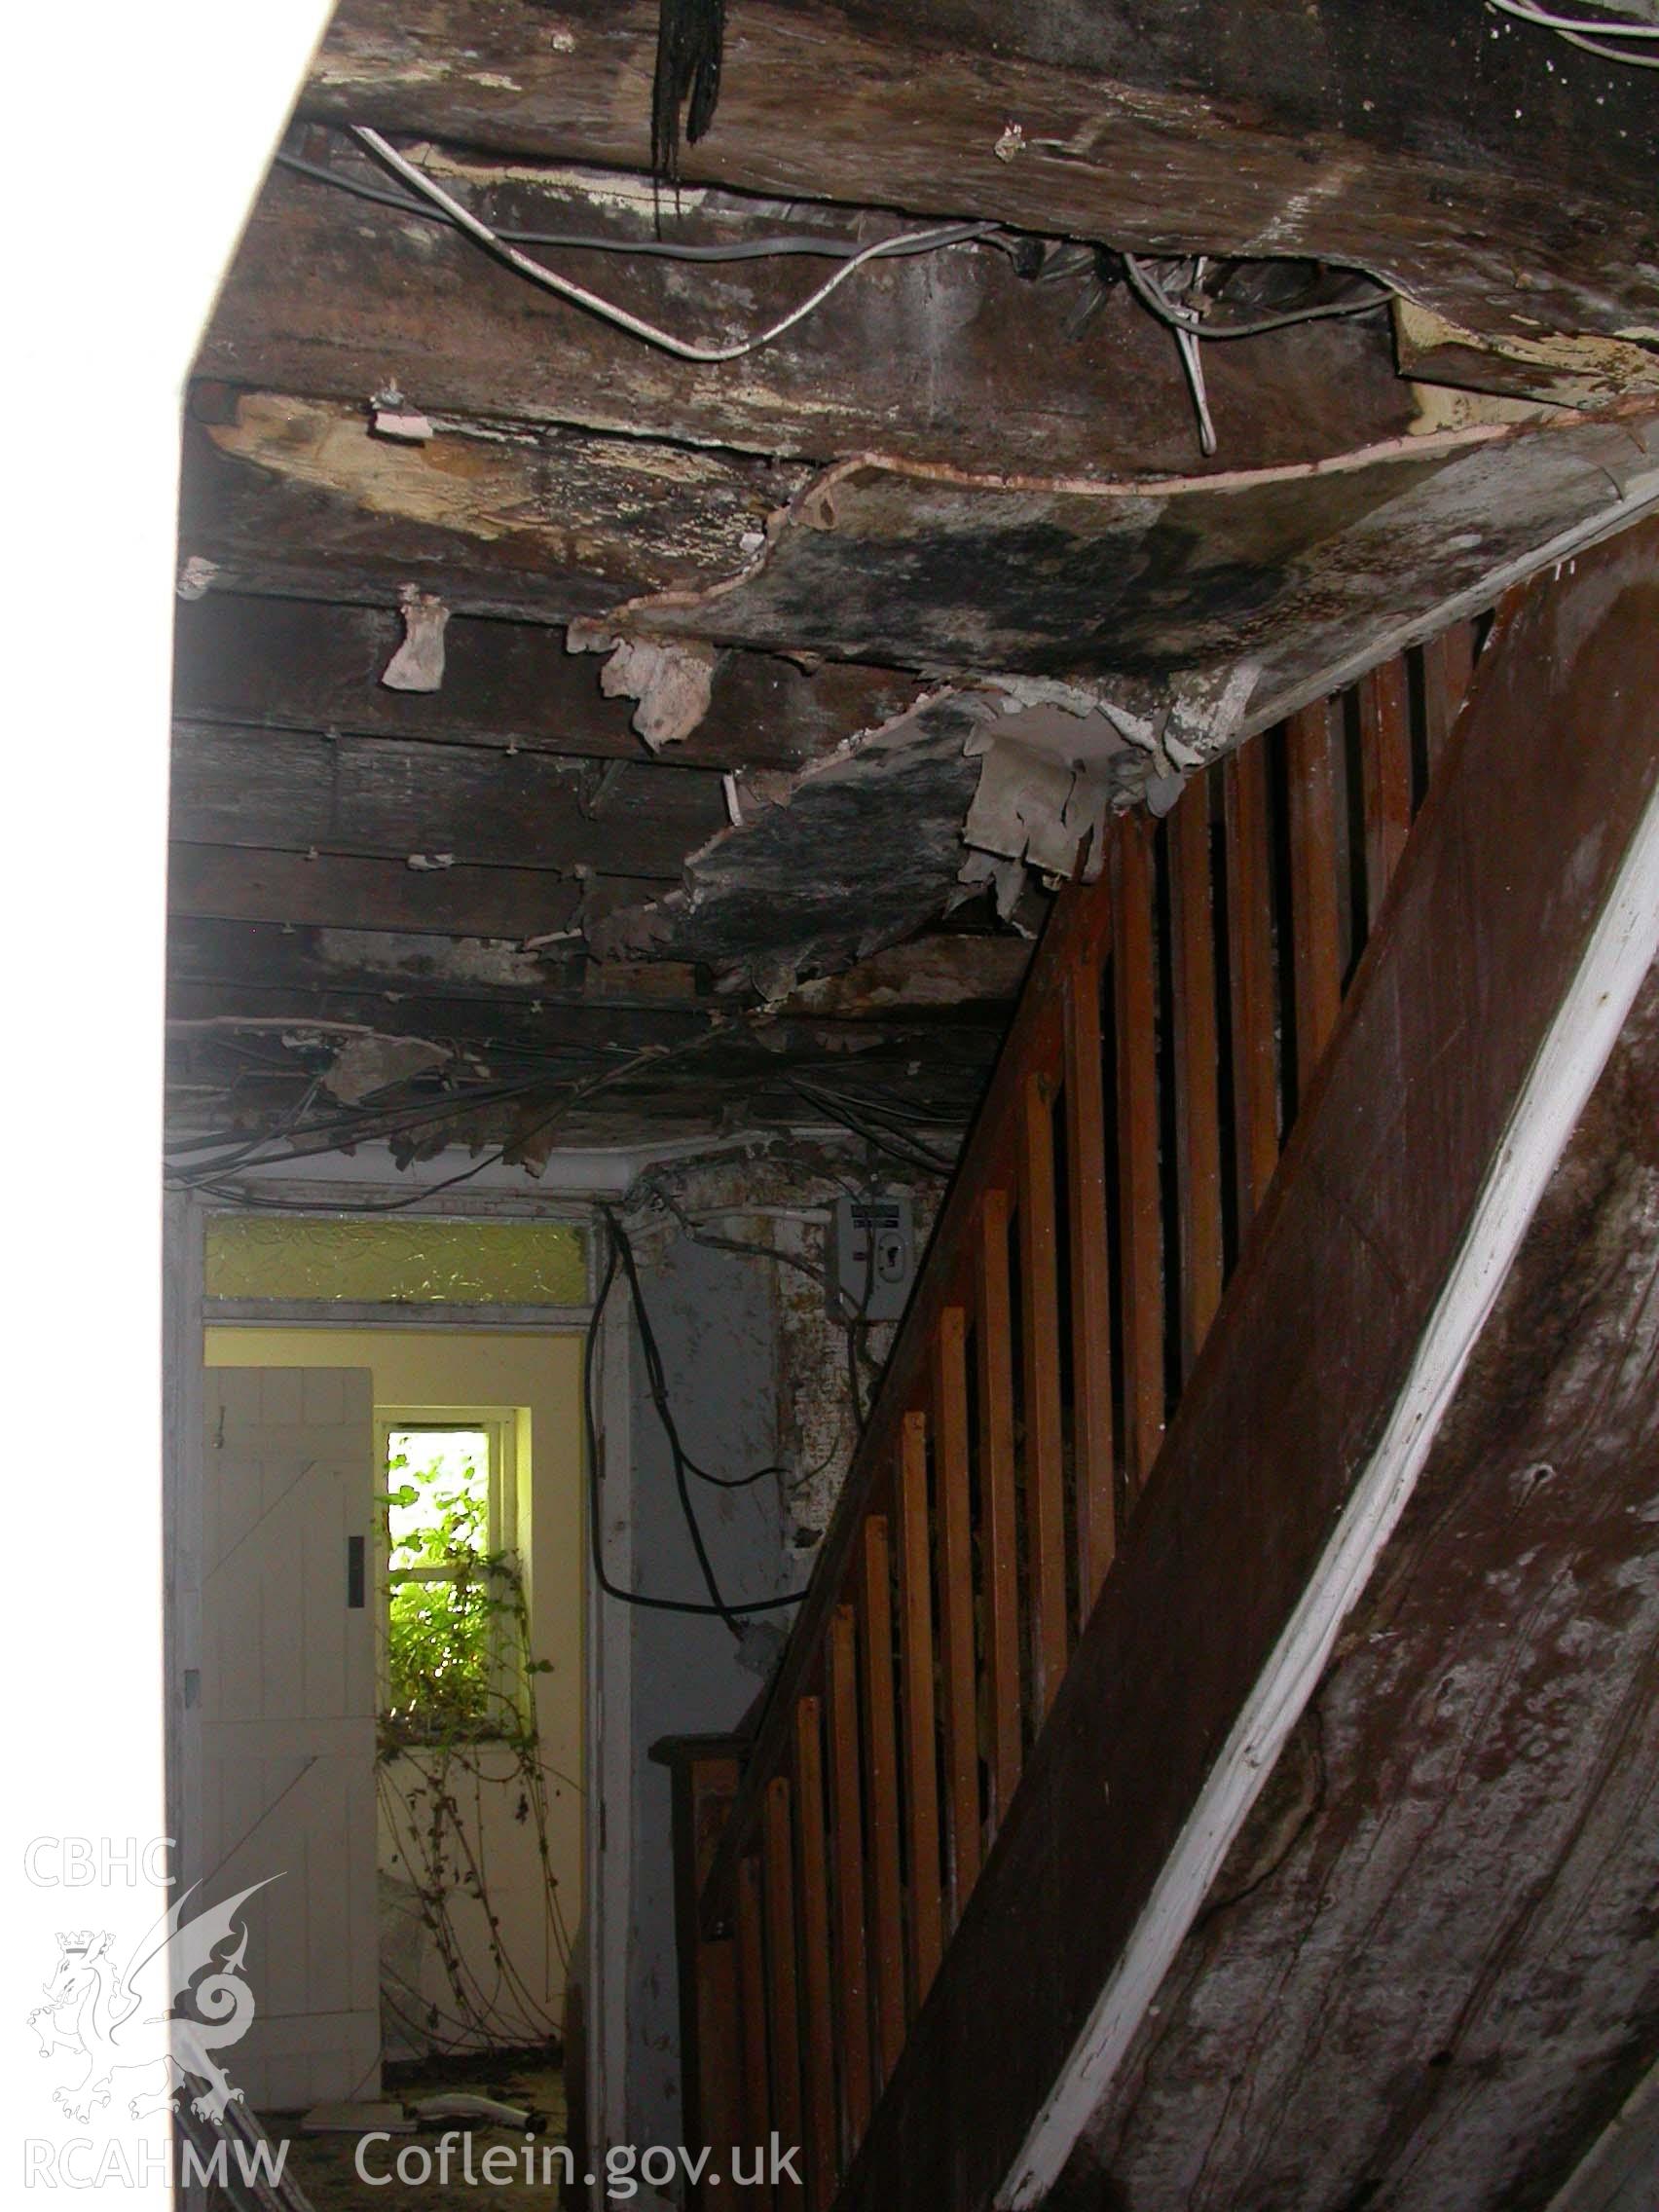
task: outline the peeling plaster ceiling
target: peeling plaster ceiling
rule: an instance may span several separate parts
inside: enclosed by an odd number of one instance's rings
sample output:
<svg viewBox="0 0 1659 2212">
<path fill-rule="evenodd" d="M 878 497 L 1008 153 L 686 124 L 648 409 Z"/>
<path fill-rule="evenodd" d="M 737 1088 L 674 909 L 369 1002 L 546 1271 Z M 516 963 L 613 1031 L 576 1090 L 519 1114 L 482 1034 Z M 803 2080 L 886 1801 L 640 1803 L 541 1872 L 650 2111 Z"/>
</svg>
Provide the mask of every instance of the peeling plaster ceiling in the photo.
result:
<svg viewBox="0 0 1659 2212">
<path fill-rule="evenodd" d="M 1616 514 L 1633 479 L 1659 495 L 1659 401 L 1635 400 L 1587 421 L 1563 414 L 1520 424 L 1442 431 L 1309 466 L 1146 482 L 987 478 L 862 456 L 819 476 L 771 521 L 765 545 L 742 571 L 713 588 L 634 601 L 610 617 L 615 629 L 714 639 L 719 644 L 881 661 L 938 675 L 1015 673 L 1068 680 L 1163 679 L 1259 661 L 1264 707 L 1356 655 L 1380 630 L 1476 591 L 1557 534 Z"/>
<path fill-rule="evenodd" d="M 791 1052 L 862 1069 L 949 1120 L 969 1112 L 1048 888 L 1091 861 L 1109 807 L 1167 804 L 1198 766 L 1659 496 L 1659 405 L 1637 282 L 1583 242 L 1632 238 L 1640 217 L 1608 161 L 1574 181 L 1576 263 L 1488 150 L 1476 161 L 1492 232 L 1457 255 L 1436 208 L 1469 153 L 1449 136 L 1438 169 L 1355 110 L 1299 176 L 1275 61 L 1266 137 L 1219 106 L 1129 93 L 1124 123 L 1158 148 L 1157 182 L 1101 166 L 1089 125 L 1065 162 L 1036 150 L 1040 132 L 975 136 L 989 83 L 1068 108 L 1096 83 L 1066 23 L 1042 57 L 985 54 L 933 55 L 940 149 L 919 171 L 898 125 L 922 111 L 860 28 L 831 24 L 886 135 L 855 134 L 831 85 L 785 158 L 771 95 L 796 65 L 787 24 L 757 0 L 700 180 L 663 211 L 627 135 L 640 12 L 576 23 L 551 62 L 545 7 L 345 0 L 285 150 L 302 165 L 274 170 L 203 344 L 185 434 L 173 839 L 174 1122 L 245 1132 L 289 1113 L 327 1064 L 302 1038 L 365 1038 L 340 1077 L 351 1107 L 442 1099 L 482 1081 L 597 1091 L 579 1125 L 632 1135 L 780 1113 Z M 652 322 L 723 338 L 787 313 L 821 276 L 822 261 L 644 259 L 640 243 L 707 252 L 808 230 L 830 251 L 893 237 L 912 206 L 1020 225 L 944 253 L 875 263 L 772 346 L 729 363 L 683 363 L 530 285 L 442 223 L 375 201 L 389 181 L 340 127 L 370 119 L 484 220 L 628 248 L 581 258 L 597 285 Z M 1124 286 L 1115 245 L 1143 237 L 1152 211 L 1165 251 L 1246 253 L 1204 266 L 1224 321 L 1412 266 L 1395 307 L 1202 349 L 1220 451 L 1204 453 L 1176 346 Z M 910 949 L 916 964 L 814 1026 L 772 1018 L 806 989 Z M 1547 265 L 1519 314 L 1494 273 L 1534 246 Z M 1465 121 L 1472 148 L 1508 114 L 1484 85 Z M 475 1133 L 533 1114 L 466 1091 Z M 1123 214 L 1122 240 L 1083 220 L 1095 199 Z M 920 1046 L 954 1020 L 957 1056 Z M 1489 58 L 1526 75 L 1525 42 Z"/>
</svg>

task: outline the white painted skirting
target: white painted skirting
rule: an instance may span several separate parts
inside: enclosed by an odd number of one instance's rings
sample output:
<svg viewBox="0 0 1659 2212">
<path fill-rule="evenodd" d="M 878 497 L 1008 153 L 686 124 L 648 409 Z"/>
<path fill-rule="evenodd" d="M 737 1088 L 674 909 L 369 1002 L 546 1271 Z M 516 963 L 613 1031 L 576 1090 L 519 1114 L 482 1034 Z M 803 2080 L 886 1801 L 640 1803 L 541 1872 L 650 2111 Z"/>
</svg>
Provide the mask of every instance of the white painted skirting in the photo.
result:
<svg viewBox="0 0 1659 2212">
<path fill-rule="evenodd" d="M 1530 1071 L 1477 1202 L 1471 1222 L 1380 1444 L 1362 1472 L 1304 1594 L 1215 1764 L 1115 1969 L 995 2200 L 1001 2212 L 1039 2205 L 1100 2102 L 1273 1764 L 1326 1668 L 1340 1630 L 1397 1524 L 1542 1195 L 1659 950 L 1659 796 L 1649 802 L 1581 961 Z"/>
<path fill-rule="evenodd" d="M 1545 2212 L 1648 2212 L 1659 2199 L 1659 2065 L 1650 2068 L 1560 2191 L 1552 2197 Z"/>
</svg>

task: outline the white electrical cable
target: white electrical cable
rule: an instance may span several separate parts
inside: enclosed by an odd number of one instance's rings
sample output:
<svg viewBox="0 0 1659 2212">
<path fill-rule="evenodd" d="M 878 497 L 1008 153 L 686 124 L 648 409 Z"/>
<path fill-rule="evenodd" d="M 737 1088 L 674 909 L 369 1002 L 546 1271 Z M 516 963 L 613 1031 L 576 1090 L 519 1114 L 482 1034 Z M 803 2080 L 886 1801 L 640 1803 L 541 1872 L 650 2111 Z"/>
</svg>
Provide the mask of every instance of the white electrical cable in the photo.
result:
<svg viewBox="0 0 1659 2212">
<path fill-rule="evenodd" d="M 1548 29 L 1571 45 L 1603 60 L 1624 66 L 1650 69 L 1659 68 L 1659 55 L 1641 54 L 1601 43 L 1604 39 L 1659 39 L 1659 25 L 1640 24 L 1618 24 L 1607 21 L 1562 18 L 1530 4 L 1528 0 L 1488 0 L 1493 9 L 1536 27 Z"/>
<path fill-rule="evenodd" d="M 784 317 L 746 340 L 712 346 L 684 340 L 648 322 L 537 262 L 510 244 L 370 128 L 353 125 L 353 135 L 404 181 L 448 215 L 454 223 L 526 277 L 644 341 L 683 359 L 711 364 L 736 359 L 768 345 L 809 315 L 859 269 L 876 258 L 964 242 L 989 235 L 999 226 L 990 223 L 961 224 L 907 234 L 872 244 L 845 260 L 832 276 Z"/>
<path fill-rule="evenodd" d="M 1217 452 L 1217 438 L 1208 403 L 1200 347 L 1195 333 L 1177 326 L 1173 334 L 1186 375 L 1198 419 L 1200 451 L 1207 459 Z"/>
<path fill-rule="evenodd" d="M 1197 414 L 1201 453 L 1208 459 L 1217 451 L 1217 439 L 1208 403 L 1200 343 L 1194 331 L 1177 325 L 1172 333 L 1184 368 Z M 1208 257 L 1200 255 L 1195 263 L 1193 282 L 1195 287 L 1201 286 Z"/>
<path fill-rule="evenodd" d="M 1572 18 L 1560 16 L 1532 4 L 1532 0 L 1489 0 L 1492 6 L 1525 20 L 1559 31 L 1580 33 L 1597 37 L 1659 39 L 1659 23 L 1633 22 L 1623 23 L 1601 19 Z"/>
<path fill-rule="evenodd" d="M 1602 59 L 1624 66 L 1647 69 L 1659 69 L 1659 56 L 1642 55 L 1603 46 L 1598 42 L 1562 29 L 1556 33 L 1563 41 Z"/>
<path fill-rule="evenodd" d="M 1147 265 L 1135 255 L 1120 249 L 1120 254 L 1129 284 L 1144 306 L 1175 331 L 1188 333 L 1195 339 L 1209 342 L 1246 338 L 1317 320 L 1346 318 L 1369 313 L 1385 304 L 1393 295 L 1381 286 L 1371 299 L 1327 302 L 1267 314 L 1244 321 L 1214 323 L 1172 301 Z"/>
</svg>

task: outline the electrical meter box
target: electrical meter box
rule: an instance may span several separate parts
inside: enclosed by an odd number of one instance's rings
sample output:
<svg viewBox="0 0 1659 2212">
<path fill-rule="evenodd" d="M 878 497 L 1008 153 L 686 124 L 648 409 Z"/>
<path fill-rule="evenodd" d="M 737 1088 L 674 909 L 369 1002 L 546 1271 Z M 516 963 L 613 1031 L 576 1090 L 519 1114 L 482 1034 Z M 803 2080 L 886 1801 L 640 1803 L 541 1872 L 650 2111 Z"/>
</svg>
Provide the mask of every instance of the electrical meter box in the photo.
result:
<svg viewBox="0 0 1659 2212">
<path fill-rule="evenodd" d="M 901 1318 L 908 1299 L 915 1267 L 913 1216 L 909 1196 L 839 1198 L 834 1211 L 834 1273 L 838 1318 L 893 1321 Z"/>
</svg>

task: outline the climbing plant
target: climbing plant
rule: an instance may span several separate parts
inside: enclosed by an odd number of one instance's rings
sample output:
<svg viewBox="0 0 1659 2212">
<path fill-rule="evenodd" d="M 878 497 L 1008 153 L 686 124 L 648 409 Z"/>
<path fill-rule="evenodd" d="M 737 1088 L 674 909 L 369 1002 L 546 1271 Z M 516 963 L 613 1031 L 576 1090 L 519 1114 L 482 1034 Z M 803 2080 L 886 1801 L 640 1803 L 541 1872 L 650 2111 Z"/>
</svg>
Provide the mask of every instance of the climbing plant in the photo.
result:
<svg viewBox="0 0 1659 2212">
<path fill-rule="evenodd" d="M 510 1552 L 487 1549 L 488 1500 L 483 1465 L 450 1454 L 424 1462 L 394 1450 L 382 1501 L 388 1570 L 384 1701 L 379 1723 L 379 1781 L 383 1817 L 447 1985 L 442 2001 L 412 1985 L 382 1995 L 399 2024 L 430 2047 L 458 2047 L 500 2041 L 508 2017 L 514 2042 L 556 2042 L 556 2023 L 509 1952 L 490 1891 L 488 1806 L 504 1798 L 516 1823 L 531 1826 L 541 1873 L 545 1934 L 567 1966 L 571 1954 L 549 1845 L 549 1788 L 575 1787 L 542 1758 L 533 1679 L 549 1666 L 532 1653 L 530 1619 L 522 1572 Z M 482 1911 L 488 1932 L 488 1972 L 472 1963 L 458 1916 L 469 1901 Z"/>
<path fill-rule="evenodd" d="M 488 1471 L 485 1456 L 463 1450 L 417 1466 L 407 1452 L 394 1451 L 387 1463 L 388 1488 L 384 1497 L 388 1588 L 385 1725 L 404 1743 L 498 1737 L 519 1717 L 513 1708 L 522 1702 L 523 1682 L 504 1679 L 500 1658 L 522 1598 L 508 1554 L 488 1549 Z"/>
</svg>

